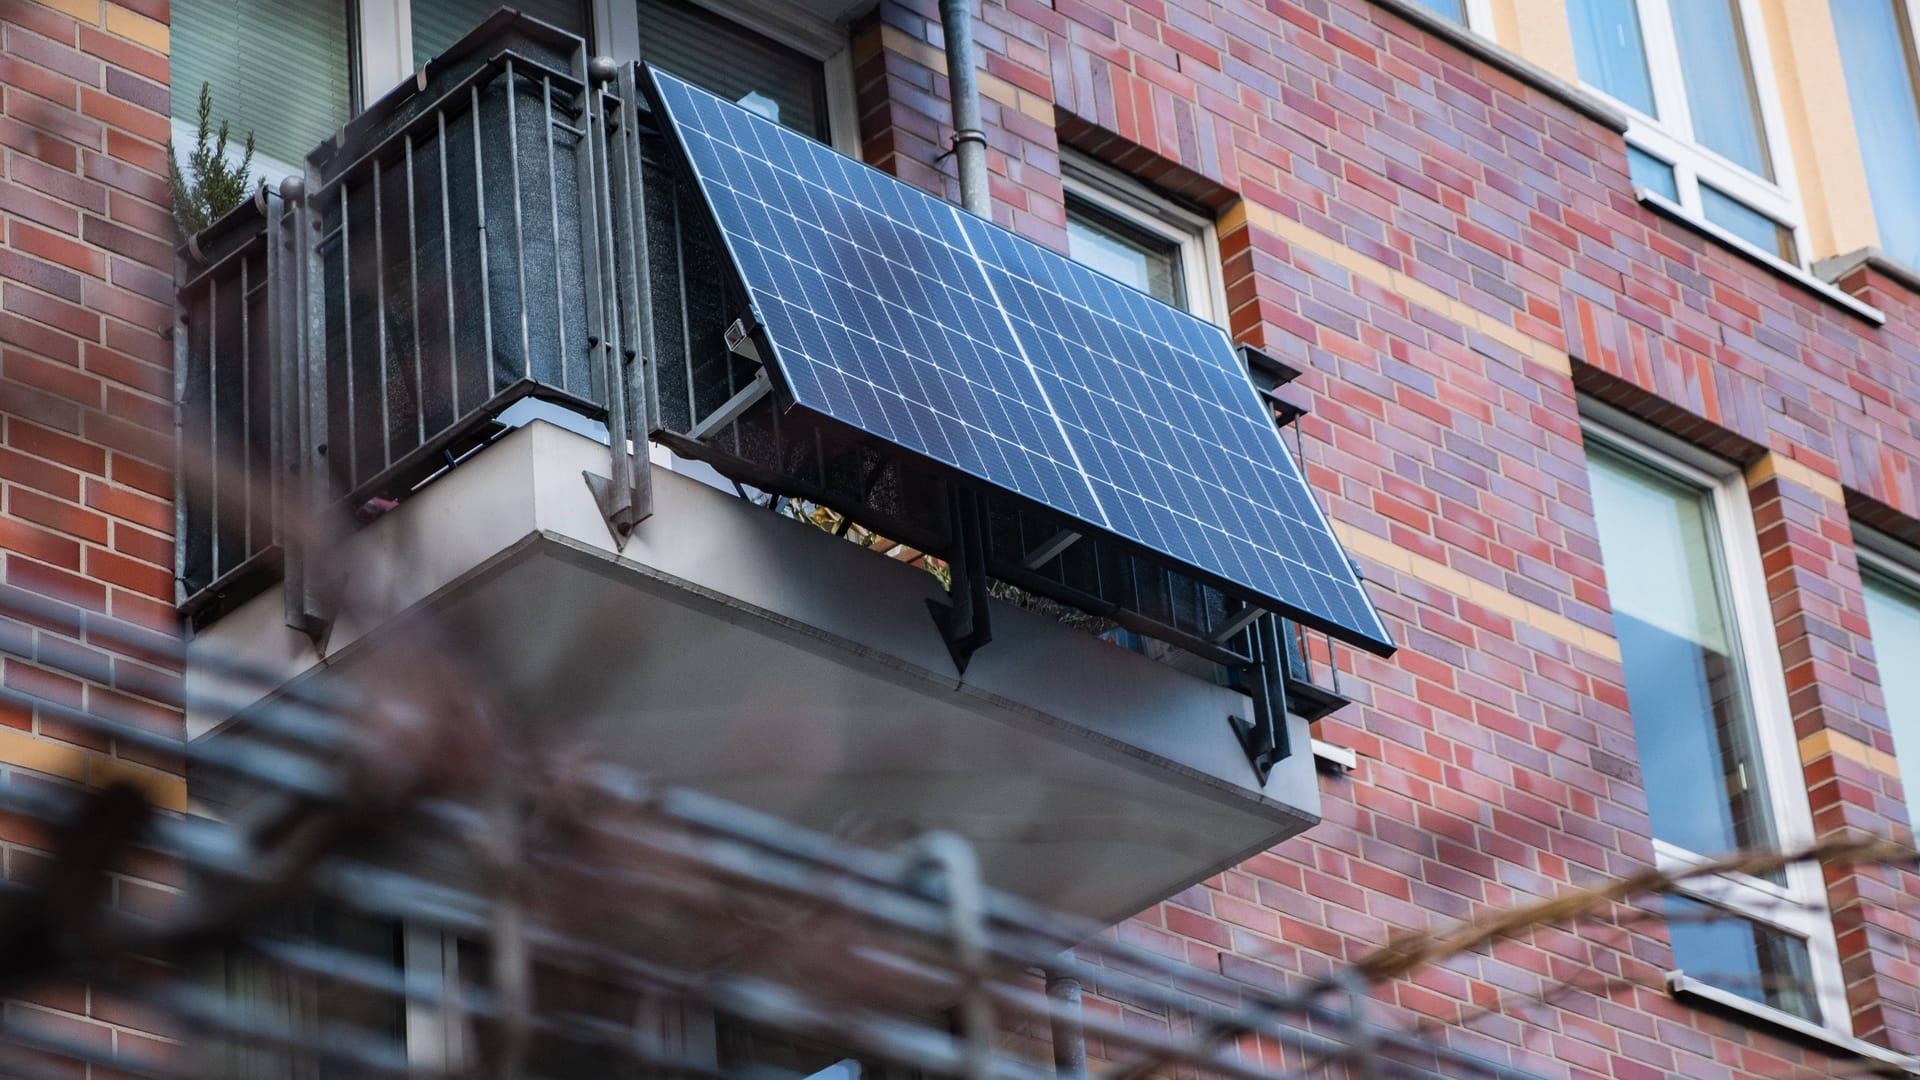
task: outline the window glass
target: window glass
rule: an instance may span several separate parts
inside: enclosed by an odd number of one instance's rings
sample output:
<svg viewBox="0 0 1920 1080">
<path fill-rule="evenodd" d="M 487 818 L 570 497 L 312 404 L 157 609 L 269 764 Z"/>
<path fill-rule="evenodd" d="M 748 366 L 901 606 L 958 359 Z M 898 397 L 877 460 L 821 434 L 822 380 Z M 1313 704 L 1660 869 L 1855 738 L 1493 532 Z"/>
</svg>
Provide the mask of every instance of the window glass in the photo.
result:
<svg viewBox="0 0 1920 1080">
<path fill-rule="evenodd" d="M 1687 976 L 1742 997 L 1819 1023 L 1821 1019 L 1813 986 L 1810 960 L 1806 940 L 1769 925 L 1734 913 L 1727 909 L 1671 895 L 1665 902 L 1676 966 Z"/>
<path fill-rule="evenodd" d="M 502 6 L 499 0 L 410 0 L 411 28 L 414 62 L 416 69 L 444 51 Z M 529 16 L 583 37 L 589 36 L 590 24 L 587 6 L 582 0 L 511 0 L 510 6 Z"/>
<path fill-rule="evenodd" d="M 1920 593 L 1879 574 L 1864 574 L 1867 613 L 1872 641 L 1906 798 L 1912 807 L 1920 807 Z"/>
<path fill-rule="evenodd" d="M 1424 7 L 1448 19 L 1465 24 L 1464 0 L 1416 0 Z"/>
<path fill-rule="evenodd" d="M 1881 249 L 1912 266 L 1920 266 L 1920 99 L 1920 80 L 1911 25 L 1903 12 L 1904 0 L 1832 0 L 1831 9 L 1843 63 L 1851 110 L 1867 174 Z"/>
<path fill-rule="evenodd" d="M 1694 141 L 1757 175 L 1772 179 L 1753 74 L 1736 0 L 1676 0 L 1670 5 L 1675 33 L 1683 60 L 1681 67 L 1692 124 Z"/>
<path fill-rule="evenodd" d="M 1175 306 L 1186 307 L 1178 243 L 1145 232 L 1076 199 L 1069 199 L 1067 209 L 1069 256 L 1076 261 Z"/>
<path fill-rule="evenodd" d="M 1594 507 L 1654 837 L 1689 851 L 1706 854 L 1771 844 L 1772 835 L 1746 686 L 1728 608 L 1709 493 L 1590 443 L 1590 475 Z"/>
<path fill-rule="evenodd" d="M 1568 9 L 1579 77 L 1624 104 L 1648 116 L 1657 116 L 1646 58 L 1646 53 L 1635 0 L 1569 0 Z"/>
<path fill-rule="evenodd" d="M 1789 263 L 1798 263 L 1792 230 L 1712 187 L 1703 183 L 1700 187 L 1703 212 L 1707 220 Z"/>
<path fill-rule="evenodd" d="M 783 125 L 818 139 L 828 139 L 822 64 L 683 0 L 638 0 L 642 58 Z"/>
<path fill-rule="evenodd" d="M 1674 171 L 1671 165 L 1629 144 L 1627 152 L 1631 181 L 1636 188 L 1645 188 L 1669 200 L 1678 203 L 1679 195 Z"/>
<path fill-rule="evenodd" d="M 212 126 L 229 121 L 231 143 L 237 150 L 251 131 L 258 153 L 286 167 L 298 168 L 306 155 L 350 118 L 353 103 L 351 25 L 345 2 L 318 2 L 279 5 L 270 17 L 264 17 L 250 0 L 174 0 L 170 9 L 171 34 L 172 112 L 175 119 L 190 126 L 196 122 L 199 92 L 204 82 L 212 89 Z M 183 157 L 192 147 L 176 145 Z"/>
</svg>

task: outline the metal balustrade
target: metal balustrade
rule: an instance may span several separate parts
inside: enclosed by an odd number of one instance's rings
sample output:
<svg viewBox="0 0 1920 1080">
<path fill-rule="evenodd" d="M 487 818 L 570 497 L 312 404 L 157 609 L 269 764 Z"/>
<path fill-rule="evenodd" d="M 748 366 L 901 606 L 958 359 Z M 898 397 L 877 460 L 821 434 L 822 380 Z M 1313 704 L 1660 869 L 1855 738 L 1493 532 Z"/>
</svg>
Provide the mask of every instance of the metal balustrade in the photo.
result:
<svg viewBox="0 0 1920 1080">
<path fill-rule="evenodd" d="M 499 433 L 498 417 L 521 398 L 542 398 L 601 422 L 622 409 L 628 354 L 619 347 L 621 317 L 634 324 L 633 267 L 616 267 L 615 240 L 633 235 L 632 209 L 609 194 L 627 189 L 625 159 L 610 158 L 607 129 L 622 122 L 608 64 L 590 71 L 584 41 L 503 10 L 310 154 L 305 172 L 260 195 L 185 247 L 181 256 L 176 354 L 181 412 L 179 602 L 184 612 L 204 618 L 256 591 L 279 568 L 288 576 L 290 621 L 300 625 L 322 617 L 313 594 L 314 523 L 330 508 L 365 516 Z"/>
<path fill-rule="evenodd" d="M 175 333 L 176 395 L 181 412 L 180 489 L 176 509 L 176 572 L 183 604 L 190 608 L 266 577 L 279 561 L 282 479 L 278 466 L 289 452 L 288 358 L 281 353 L 298 339 L 297 291 L 292 284 L 289 250 L 297 239 L 280 196 L 265 189 L 197 237 L 177 269 L 179 312 Z"/>
</svg>

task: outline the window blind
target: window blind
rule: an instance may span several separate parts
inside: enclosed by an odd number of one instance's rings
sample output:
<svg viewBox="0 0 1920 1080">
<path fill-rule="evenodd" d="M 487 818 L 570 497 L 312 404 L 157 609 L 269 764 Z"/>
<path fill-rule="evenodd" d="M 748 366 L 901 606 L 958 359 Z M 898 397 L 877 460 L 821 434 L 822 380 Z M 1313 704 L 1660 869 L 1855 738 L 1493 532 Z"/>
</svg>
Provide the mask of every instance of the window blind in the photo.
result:
<svg viewBox="0 0 1920 1080">
<path fill-rule="evenodd" d="M 275 3 L 270 14 L 247 0 L 172 0 L 171 13 L 172 116 L 190 126 L 195 122 L 200 88 L 205 82 L 212 90 L 212 125 L 228 120 L 232 145 L 238 148 L 251 130 L 258 153 L 297 169 L 310 151 L 350 118 L 352 106 L 351 22 L 345 2 Z M 183 158 L 191 147 L 177 147 Z"/>
<path fill-rule="evenodd" d="M 817 61 L 682 0 L 638 0 L 642 59 L 745 106 L 778 123 L 818 139 L 827 138 L 822 67 Z"/>
</svg>

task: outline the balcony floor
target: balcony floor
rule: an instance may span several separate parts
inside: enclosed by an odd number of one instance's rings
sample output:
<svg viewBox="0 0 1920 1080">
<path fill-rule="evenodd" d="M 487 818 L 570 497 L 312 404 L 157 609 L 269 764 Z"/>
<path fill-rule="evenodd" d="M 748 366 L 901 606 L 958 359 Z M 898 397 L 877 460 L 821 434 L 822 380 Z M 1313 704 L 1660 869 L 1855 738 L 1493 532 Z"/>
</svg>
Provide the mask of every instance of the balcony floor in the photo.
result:
<svg viewBox="0 0 1920 1080">
<path fill-rule="evenodd" d="M 339 546 L 336 565 L 347 568 L 345 598 L 322 660 L 305 637 L 284 627 L 276 588 L 201 631 L 191 650 L 268 664 L 292 678 L 404 682 L 422 646 L 542 739 L 822 829 L 881 844 L 940 827 L 974 840 L 992 884 L 1057 908 L 1107 921 L 1125 916 L 1315 822 L 1319 803 L 1304 721 L 1294 721 L 1295 753 L 1260 790 L 1226 720 L 1247 700 L 1032 613 L 997 604 L 993 640 L 958 678 L 923 603 L 941 592 L 934 577 L 656 466 L 656 514 L 617 552 L 581 477 L 607 471 L 603 444 L 536 422 L 493 445 Z M 203 712 L 189 718 L 196 737 L 218 739 L 225 716 Z M 189 693 L 214 684 L 190 664 Z"/>
</svg>

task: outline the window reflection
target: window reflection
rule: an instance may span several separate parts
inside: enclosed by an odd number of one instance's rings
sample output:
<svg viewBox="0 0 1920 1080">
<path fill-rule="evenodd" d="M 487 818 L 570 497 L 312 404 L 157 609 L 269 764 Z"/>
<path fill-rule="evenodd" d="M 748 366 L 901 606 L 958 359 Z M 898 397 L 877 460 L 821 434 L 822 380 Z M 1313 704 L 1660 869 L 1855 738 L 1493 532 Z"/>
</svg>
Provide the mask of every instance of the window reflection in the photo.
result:
<svg viewBox="0 0 1920 1080">
<path fill-rule="evenodd" d="M 1178 243 L 1147 233 L 1077 200 L 1070 200 L 1067 208 L 1069 252 L 1071 259 L 1175 306 L 1186 308 Z"/>
<path fill-rule="evenodd" d="M 1773 836 L 1751 714 L 1714 534 L 1709 494 L 1609 451 L 1594 446 L 1589 457 L 1594 506 L 1654 837 L 1689 851 L 1706 854 L 1771 844 Z"/>
</svg>

